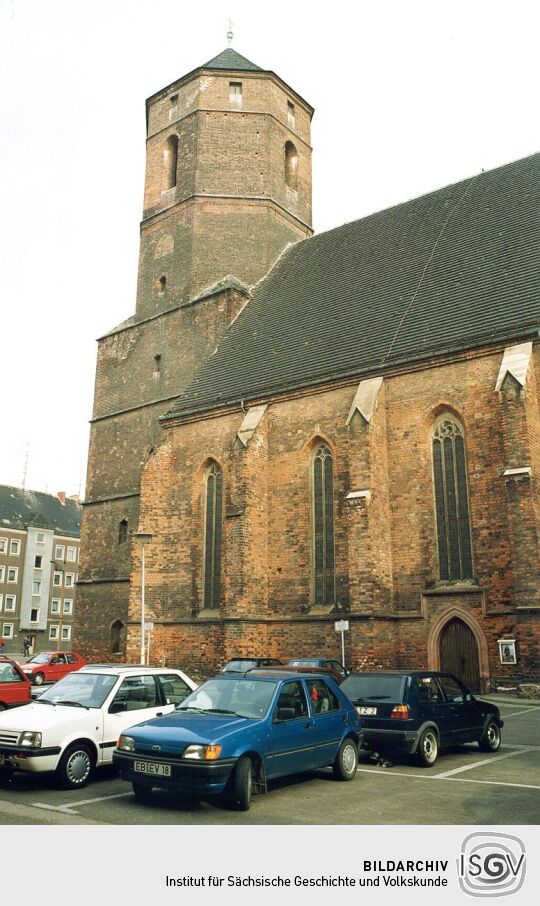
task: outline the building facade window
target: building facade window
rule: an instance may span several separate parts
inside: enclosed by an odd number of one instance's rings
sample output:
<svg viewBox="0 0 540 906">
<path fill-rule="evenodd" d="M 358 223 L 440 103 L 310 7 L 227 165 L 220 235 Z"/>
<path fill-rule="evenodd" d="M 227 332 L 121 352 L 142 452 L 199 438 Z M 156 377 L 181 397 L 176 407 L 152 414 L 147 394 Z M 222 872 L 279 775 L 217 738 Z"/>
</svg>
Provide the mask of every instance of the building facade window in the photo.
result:
<svg viewBox="0 0 540 906">
<path fill-rule="evenodd" d="M 292 102 L 288 101 L 287 104 L 287 110 L 288 124 L 290 128 L 295 129 L 296 122 L 295 119 L 295 107 Z"/>
<path fill-rule="evenodd" d="M 55 550 L 55 559 L 58 561 L 64 561 L 65 549 L 64 545 L 56 545 Z"/>
<path fill-rule="evenodd" d="M 51 599 L 51 604 L 50 609 L 52 614 L 58 614 L 60 611 L 60 599 L 56 598 Z"/>
<path fill-rule="evenodd" d="M 34 567 L 36 569 L 41 569 L 42 567 L 42 562 L 43 558 L 40 554 L 35 556 Z"/>
<path fill-rule="evenodd" d="M 128 522 L 125 518 L 119 522 L 118 539 L 118 544 L 120 545 L 126 543 L 128 539 Z"/>
<path fill-rule="evenodd" d="M 445 416 L 436 423 L 432 438 L 433 473 L 439 568 L 439 577 L 441 581 L 452 581 L 472 578 L 473 570 L 465 443 L 463 429 L 453 417 Z"/>
<path fill-rule="evenodd" d="M 5 566 L 1 565 L 0 566 L 0 581 L 2 584 L 5 580 Z"/>
<path fill-rule="evenodd" d="M 8 547 L 8 539 L 5 537 L 0 537 L 0 553 L 7 553 Z"/>
<path fill-rule="evenodd" d="M 61 629 L 61 640 L 64 641 L 69 641 L 71 638 L 71 626 L 62 626 Z"/>
<path fill-rule="evenodd" d="M 36 535 L 36 542 L 40 544 L 44 544 L 45 542 L 45 534 L 39 531 Z"/>
<path fill-rule="evenodd" d="M 33 623 L 38 623 L 39 621 L 39 608 L 31 608 L 30 613 L 30 622 Z"/>
<path fill-rule="evenodd" d="M 68 546 L 67 549 L 67 561 L 70 562 L 76 562 L 77 549 L 74 547 Z"/>
<path fill-rule="evenodd" d="M 120 620 L 117 620 L 112 623 L 111 628 L 110 649 L 112 654 L 119 654 L 122 650 L 122 640 L 124 625 Z"/>
<path fill-rule="evenodd" d="M 33 581 L 32 588 L 32 595 L 35 596 L 40 596 L 41 594 L 41 588 L 42 584 L 41 581 Z"/>
<path fill-rule="evenodd" d="M 7 582 L 12 584 L 17 583 L 18 579 L 18 567 L 8 567 L 7 572 Z"/>
<path fill-rule="evenodd" d="M 178 147 L 178 135 L 170 135 L 167 139 L 163 147 L 163 168 L 164 188 L 167 190 L 175 187 L 177 183 L 177 169 Z"/>
<path fill-rule="evenodd" d="M 60 571 L 55 571 L 53 575 L 53 586 L 56 587 L 61 587 L 62 583 L 62 572 Z"/>
<path fill-rule="evenodd" d="M 71 615 L 73 612 L 73 600 L 71 599 L 64 599 L 63 604 L 63 614 L 66 615 Z"/>
<path fill-rule="evenodd" d="M 66 573 L 65 576 L 65 587 L 68 588 L 72 588 L 74 585 L 74 574 L 70 573 Z"/>
<path fill-rule="evenodd" d="M 5 603 L 4 608 L 6 612 L 14 612 L 16 609 L 16 595 L 5 595 Z"/>
<path fill-rule="evenodd" d="M 287 186 L 297 192 L 298 151 L 292 142 L 287 141 L 285 145 L 285 181 Z"/>
<path fill-rule="evenodd" d="M 223 480 L 221 470 L 217 464 L 213 464 L 207 472 L 205 482 L 205 512 L 204 555 L 203 596 L 205 608 L 218 609 L 220 604 L 221 582 L 222 515 Z"/>
<path fill-rule="evenodd" d="M 2 635 L 4 639 L 13 639 L 13 623 L 3 623 L 2 628 Z"/>
<path fill-rule="evenodd" d="M 238 108 L 242 106 L 242 82 L 229 82 L 229 102 L 234 106 Z"/>
<path fill-rule="evenodd" d="M 2 611 L 3 603 L 3 594 L 0 593 L 0 612 Z"/>
<path fill-rule="evenodd" d="M 53 641 L 58 640 L 59 636 L 59 626 L 57 625 L 51 625 L 49 631 L 49 639 Z"/>
<path fill-rule="evenodd" d="M 312 463 L 312 537 L 314 574 L 313 578 L 314 600 L 315 605 L 335 605 L 335 565 L 334 542 L 334 514 L 333 459 L 331 451 L 327 445 L 321 443 L 315 450 Z"/>
<path fill-rule="evenodd" d="M 10 544 L 10 554 L 14 556 L 19 556 L 20 552 L 20 541 L 16 539 L 11 539 Z"/>
</svg>

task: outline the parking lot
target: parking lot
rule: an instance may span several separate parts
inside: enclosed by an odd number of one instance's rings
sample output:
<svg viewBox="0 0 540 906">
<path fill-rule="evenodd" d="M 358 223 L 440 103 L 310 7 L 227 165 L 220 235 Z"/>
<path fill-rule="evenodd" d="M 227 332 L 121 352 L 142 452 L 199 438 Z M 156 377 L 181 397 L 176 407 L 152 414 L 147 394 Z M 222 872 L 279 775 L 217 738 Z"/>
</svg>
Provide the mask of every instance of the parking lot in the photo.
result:
<svg viewBox="0 0 540 906">
<path fill-rule="evenodd" d="M 496 754 L 482 754 L 476 745 L 468 745 L 444 753 L 432 768 L 420 768 L 412 761 L 402 760 L 387 768 L 372 764 L 367 753 L 361 753 L 358 775 L 351 783 L 335 783 L 330 772 L 320 771 L 297 775 L 271 784 L 268 795 L 255 797 L 250 812 L 232 812 L 215 803 L 192 802 L 155 790 L 150 806 L 136 804 L 129 785 L 115 777 L 114 769 L 103 769 L 85 789 L 65 792 L 55 788 L 51 777 L 17 775 L 0 790 L 0 824 L 64 824 L 146 825 L 157 824 L 207 825 L 364 824 L 368 825 L 433 824 L 519 825 L 540 823 L 540 703 L 497 698 L 491 699 L 499 705 L 505 723 L 502 746 Z"/>
</svg>

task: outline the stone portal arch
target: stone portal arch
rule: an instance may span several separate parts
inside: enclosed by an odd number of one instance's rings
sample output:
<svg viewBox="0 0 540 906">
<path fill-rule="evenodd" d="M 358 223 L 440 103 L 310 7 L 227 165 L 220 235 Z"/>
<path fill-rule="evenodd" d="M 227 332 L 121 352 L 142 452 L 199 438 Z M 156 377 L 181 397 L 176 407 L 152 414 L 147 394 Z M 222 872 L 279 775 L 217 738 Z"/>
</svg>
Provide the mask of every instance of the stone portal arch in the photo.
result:
<svg viewBox="0 0 540 906">
<path fill-rule="evenodd" d="M 453 673 L 474 692 L 489 692 L 489 665 L 487 641 L 482 630 L 476 621 L 463 609 L 457 607 L 443 613 L 432 626 L 428 642 L 428 662 L 431 669 Z"/>
</svg>

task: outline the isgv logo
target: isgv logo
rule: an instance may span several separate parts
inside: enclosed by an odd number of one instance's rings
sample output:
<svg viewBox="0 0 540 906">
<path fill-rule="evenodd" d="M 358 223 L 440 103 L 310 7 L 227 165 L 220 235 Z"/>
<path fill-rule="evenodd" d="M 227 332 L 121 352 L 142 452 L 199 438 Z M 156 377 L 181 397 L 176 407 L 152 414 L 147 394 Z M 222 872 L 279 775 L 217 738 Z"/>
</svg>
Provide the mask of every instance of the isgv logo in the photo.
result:
<svg viewBox="0 0 540 906">
<path fill-rule="evenodd" d="M 463 840 L 459 857 L 457 861 L 460 888 L 468 895 L 481 897 L 485 896 L 498 897 L 515 893 L 520 889 L 525 879 L 526 865 L 526 853 L 524 844 L 518 837 L 506 834 L 490 833 L 473 833 Z"/>
</svg>

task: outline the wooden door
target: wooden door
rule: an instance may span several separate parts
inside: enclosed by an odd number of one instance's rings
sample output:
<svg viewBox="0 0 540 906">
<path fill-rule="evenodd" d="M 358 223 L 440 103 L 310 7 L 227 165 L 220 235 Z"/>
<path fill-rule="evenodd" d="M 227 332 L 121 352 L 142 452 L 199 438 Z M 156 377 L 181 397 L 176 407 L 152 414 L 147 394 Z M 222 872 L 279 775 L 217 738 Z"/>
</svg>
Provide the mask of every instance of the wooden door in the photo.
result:
<svg viewBox="0 0 540 906">
<path fill-rule="evenodd" d="M 447 623 L 442 632 L 440 640 L 440 671 L 452 673 L 473 692 L 480 692 L 480 678 L 478 648 L 473 632 L 463 621 L 458 618 L 454 618 Z"/>
</svg>

